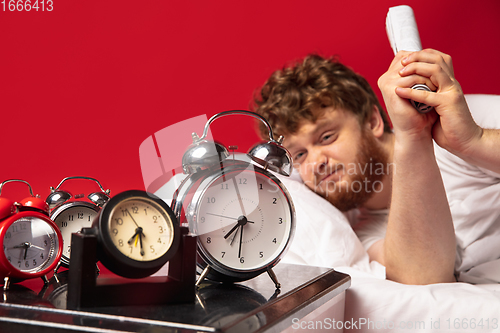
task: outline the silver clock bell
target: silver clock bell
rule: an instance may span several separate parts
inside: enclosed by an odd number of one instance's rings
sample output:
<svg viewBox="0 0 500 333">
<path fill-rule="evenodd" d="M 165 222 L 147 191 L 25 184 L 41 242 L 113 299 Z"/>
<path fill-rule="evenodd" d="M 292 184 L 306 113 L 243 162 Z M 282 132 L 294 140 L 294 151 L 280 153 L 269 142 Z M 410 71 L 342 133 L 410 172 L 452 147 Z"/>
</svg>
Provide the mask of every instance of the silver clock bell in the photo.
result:
<svg viewBox="0 0 500 333">
<path fill-rule="evenodd" d="M 193 143 L 186 151 L 182 159 L 182 166 L 185 174 L 193 173 L 214 164 L 225 160 L 229 155 L 227 148 L 220 144 L 206 139 L 208 131 L 210 125 L 215 119 L 230 115 L 248 115 L 260 120 L 265 124 L 269 132 L 269 141 L 260 143 L 249 150 L 248 154 L 250 158 L 264 168 L 285 176 L 291 176 L 292 160 L 290 153 L 282 146 L 283 139 L 282 135 L 277 141 L 274 138 L 272 130 L 266 119 L 260 115 L 249 111 L 239 110 L 232 110 L 219 113 L 211 117 L 206 124 L 201 139 L 196 133 L 192 133 Z"/>
</svg>

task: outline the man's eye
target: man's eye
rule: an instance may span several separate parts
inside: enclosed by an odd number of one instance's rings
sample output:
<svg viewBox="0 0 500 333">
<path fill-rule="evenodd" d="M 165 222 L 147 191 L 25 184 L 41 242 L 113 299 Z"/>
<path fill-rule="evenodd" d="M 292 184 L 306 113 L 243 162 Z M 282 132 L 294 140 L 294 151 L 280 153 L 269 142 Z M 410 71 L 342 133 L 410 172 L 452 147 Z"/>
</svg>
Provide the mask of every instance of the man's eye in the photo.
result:
<svg viewBox="0 0 500 333">
<path fill-rule="evenodd" d="M 295 155 L 294 160 L 296 160 L 296 161 L 301 159 L 304 155 L 304 153 L 299 153 Z"/>
<path fill-rule="evenodd" d="M 321 142 L 330 142 L 334 140 L 334 135 L 332 134 L 327 134 L 329 135 L 325 135 L 321 138 Z"/>
</svg>

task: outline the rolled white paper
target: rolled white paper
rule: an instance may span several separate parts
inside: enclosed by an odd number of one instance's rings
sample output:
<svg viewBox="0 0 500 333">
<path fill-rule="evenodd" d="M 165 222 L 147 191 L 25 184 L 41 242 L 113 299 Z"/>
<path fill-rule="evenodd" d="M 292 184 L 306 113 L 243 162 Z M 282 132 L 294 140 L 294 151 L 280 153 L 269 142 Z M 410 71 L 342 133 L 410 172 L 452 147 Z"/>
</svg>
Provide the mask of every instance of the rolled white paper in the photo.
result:
<svg viewBox="0 0 500 333">
<path fill-rule="evenodd" d="M 389 40 L 390 43 L 395 55 L 401 50 L 408 51 L 420 51 L 422 48 L 418 29 L 412 8 L 406 5 L 399 5 L 401 6 L 390 7 L 386 19 L 386 29 Z M 420 112 L 425 113 L 430 111 L 434 108 L 425 104 L 416 102 L 411 100 L 411 104 Z M 413 89 L 431 91 L 426 85 L 418 84 L 412 87 Z"/>
<path fill-rule="evenodd" d="M 412 51 L 418 51 L 422 49 L 419 33 L 412 8 L 406 5 L 397 6 L 389 8 L 386 19 L 386 29 L 391 46 L 395 55 L 399 50 Z"/>
</svg>

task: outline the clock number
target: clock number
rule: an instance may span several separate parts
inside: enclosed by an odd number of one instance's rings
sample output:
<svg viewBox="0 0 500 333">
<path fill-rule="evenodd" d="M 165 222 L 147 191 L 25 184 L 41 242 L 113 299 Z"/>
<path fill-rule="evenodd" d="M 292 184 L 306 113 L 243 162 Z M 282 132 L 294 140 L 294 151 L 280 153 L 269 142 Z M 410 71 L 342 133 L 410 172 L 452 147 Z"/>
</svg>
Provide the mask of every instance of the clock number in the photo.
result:
<svg viewBox="0 0 500 333">
<path fill-rule="evenodd" d="M 43 261 L 44 257 L 43 252 L 42 254 L 41 252 L 40 257 Z"/>
<path fill-rule="evenodd" d="M 138 214 L 138 207 L 136 206 L 132 206 L 131 208 L 133 213 L 136 214 Z"/>
<path fill-rule="evenodd" d="M 273 243 L 277 243 L 277 241 L 275 237 L 272 241 Z"/>
<path fill-rule="evenodd" d="M 21 268 L 21 261 L 18 261 L 18 267 Z"/>
<path fill-rule="evenodd" d="M 259 185 L 259 189 L 262 190 L 263 189 L 263 185 L 261 182 Z"/>
<path fill-rule="evenodd" d="M 154 249 L 153 245 L 150 245 L 151 253 L 155 253 L 155 249 Z"/>
<path fill-rule="evenodd" d="M 206 243 L 207 242 L 209 245 L 211 242 L 211 237 L 207 237 Z"/>
<path fill-rule="evenodd" d="M 159 237 L 157 242 L 161 244 L 162 243 L 161 238 L 160 239 Z"/>
<path fill-rule="evenodd" d="M 7 238 L 5 239 L 10 239 L 11 237 L 11 232 L 7 232 L 5 237 Z"/>
<path fill-rule="evenodd" d="M 240 259 L 240 263 L 244 263 L 244 257 L 241 257 Z"/>
<path fill-rule="evenodd" d="M 25 267 L 27 268 L 31 267 L 29 265 L 29 262 L 27 261 L 25 261 Z"/>
<path fill-rule="evenodd" d="M 279 220 L 279 224 L 282 224 L 283 222 L 283 220 L 280 216 Z"/>
<path fill-rule="evenodd" d="M 46 247 L 48 244 L 47 240 L 44 240 L 44 246 Z"/>
<path fill-rule="evenodd" d="M 76 218 L 81 219 L 85 218 L 84 217 L 84 214 L 82 213 L 78 213 L 78 217 Z"/>
<path fill-rule="evenodd" d="M 224 258 L 226 252 L 222 251 L 221 254 L 222 252 L 222 256 L 220 257 Z"/>
<path fill-rule="evenodd" d="M 121 225 L 123 224 L 123 220 L 120 218 L 116 218 L 114 219 L 116 224 Z"/>
<path fill-rule="evenodd" d="M 227 191 L 228 187 L 228 184 L 224 183 L 221 183 L 221 188 L 222 190 L 226 189 Z"/>
<path fill-rule="evenodd" d="M 112 232 L 114 235 L 115 237 L 118 233 L 118 229 L 114 228 L 113 230 L 112 228 Z"/>
<path fill-rule="evenodd" d="M 207 200 L 208 203 L 215 203 L 216 202 L 216 198 L 214 197 L 208 197 Z"/>
<path fill-rule="evenodd" d="M 164 231 L 163 227 L 161 226 L 159 226 L 159 233 L 163 233 Z"/>
<path fill-rule="evenodd" d="M 273 204 L 277 204 L 277 198 L 273 198 Z"/>
<path fill-rule="evenodd" d="M 239 184 L 247 184 L 247 178 L 239 178 Z"/>
<path fill-rule="evenodd" d="M 122 239 L 119 239 L 118 242 L 119 246 L 122 247 L 123 247 L 123 243 L 124 243 Z"/>
<path fill-rule="evenodd" d="M 69 215 L 68 217 L 68 221 L 73 221 L 74 220 L 74 216 L 73 215 Z"/>
<path fill-rule="evenodd" d="M 144 212 L 145 210 L 145 215 L 147 215 L 147 209 L 145 207 Z"/>
<path fill-rule="evenodd" d="M 11 262 L 11 257 L 9 257 L 11 256 L 7 257 L 8 261 Z"/>
<path fill-rule="evenodd" d="M 71 245 L 68 245 L 67 248 L 67 252 L 70 253 L 71 253 Z M 42 260 L 43 258 L 43 253 L 41 256 Z"/>
<path fill-rule="evenodd" d="M 33 259 L 33 266 L 36 266 L 37 264 L 36 259 Z"/>
<path fill-rule="evenodd" d="M 155 223 L 159 222 L 157 221 L 158 217 L 159 216 L 154 215 L 156 216 L 153 216 L 153 222 Z"/>
<path fill-rule="evenodd" d="M 201 217 L 200 221 L 201 219 L 201 223 L 204 223 L 205 221 L 205 217 Z"/>
<path fill-rule="evenodd" d="M 61 223 L 61 227 L 67 227 L 68 226 L 68 222 L 64 221 Z"/>
<path fill-rule="evenodd" d="M 260 252 L 259 253 L 259 258 L 263 258 L 264 256 L 262 251 Z"/>
<path fill-rule="evenodd" d="M 90 223 L 91 220 L 91 216 L 89 215 L 88 220 Z"/>
</svg>

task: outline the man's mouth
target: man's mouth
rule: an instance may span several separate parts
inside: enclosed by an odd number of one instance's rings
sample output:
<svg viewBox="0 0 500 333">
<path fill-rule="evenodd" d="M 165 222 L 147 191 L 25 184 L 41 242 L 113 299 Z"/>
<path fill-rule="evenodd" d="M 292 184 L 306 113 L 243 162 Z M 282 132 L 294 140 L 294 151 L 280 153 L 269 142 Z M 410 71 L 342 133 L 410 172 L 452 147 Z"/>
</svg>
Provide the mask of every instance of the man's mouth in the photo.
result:
<svg viewBox="0 0 500 333">
<path fill-rule="evenodd" d="M 319 185 L 331 181 L 336 182 L 340 180 L 342 176 L 340 172 L 339 172 L 342 168 L 342 164 L 336 164 L 332 166 L 327 168 L 326 169 L 327 174 L 325 175 L 319 174 L 316 178 L 321 180 L 316 184 Z"/>
</svg>

